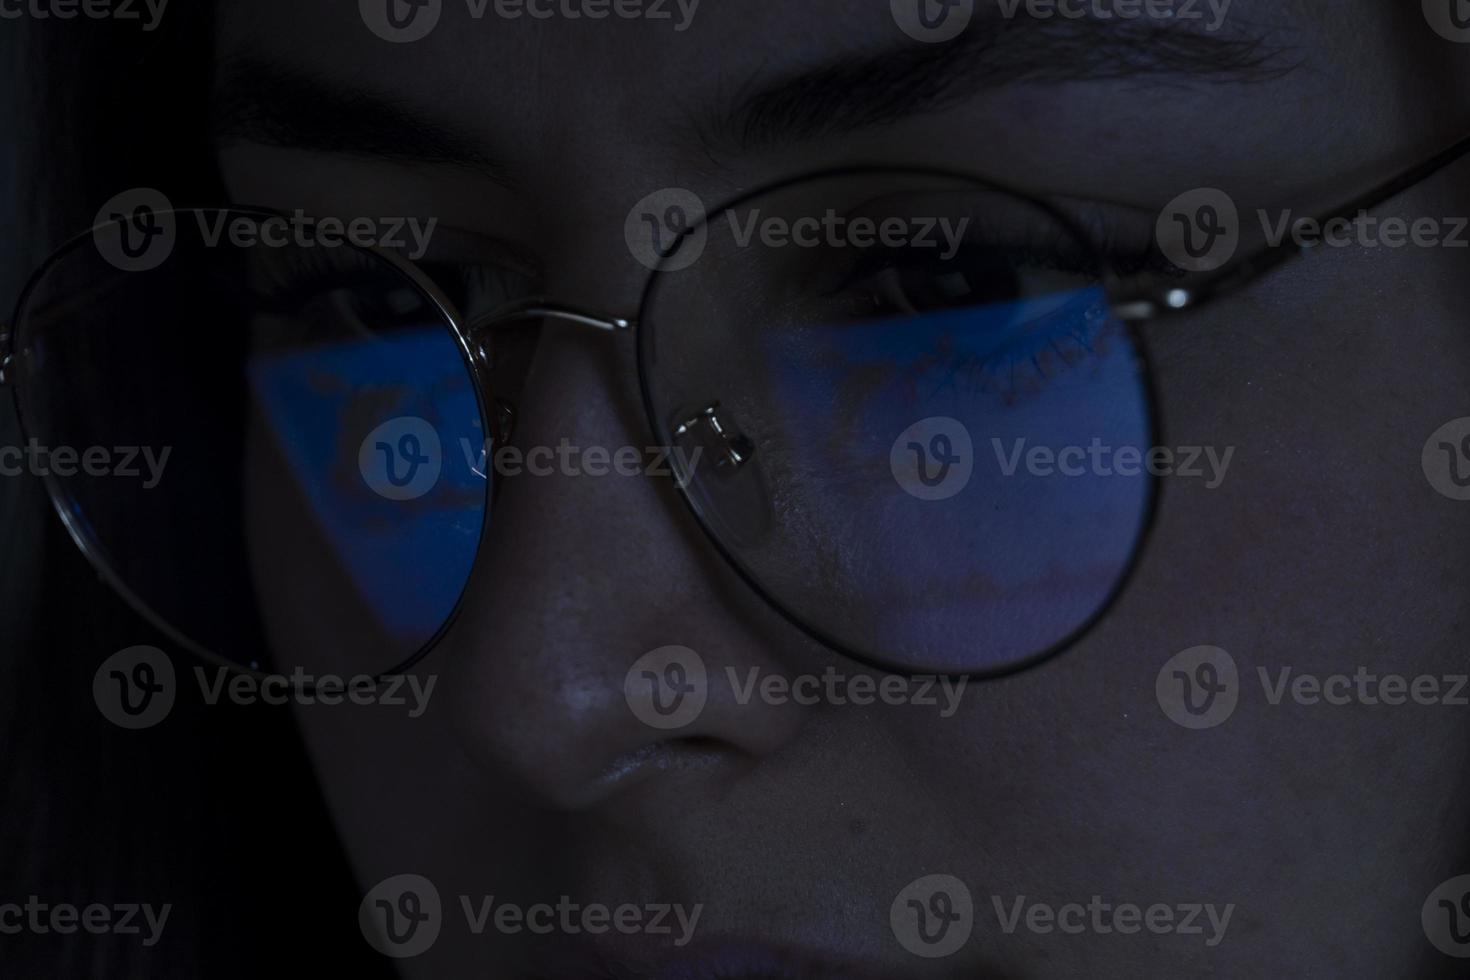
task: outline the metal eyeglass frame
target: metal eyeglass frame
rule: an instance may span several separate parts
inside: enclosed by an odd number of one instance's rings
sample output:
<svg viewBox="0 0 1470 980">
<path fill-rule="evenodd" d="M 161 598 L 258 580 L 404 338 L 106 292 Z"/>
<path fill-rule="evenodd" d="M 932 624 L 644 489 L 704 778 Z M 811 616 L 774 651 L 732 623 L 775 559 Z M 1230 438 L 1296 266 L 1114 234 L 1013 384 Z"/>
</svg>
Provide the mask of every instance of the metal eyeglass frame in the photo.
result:
<svg viewBox="0 0 1470 980">
<path fill-rule="evenodd" d="M 473 377 L 483 424 L 495 443 L 507 442 L 515 419 L 494 397 L 488 375 L 490 359 L 485 340 L 490 329 L 515 322 L 550 320 L 613 334 L 640 335 L 637 319 L 591 314 L 540 298 L 521 300 L 466 322 L 445 293 L 413 262 L 384 249 L 353 246 L 394 266 L 429 298 L 452 331 Z M 1171 283 L 1130 287 L 1131 280 L 1110 279 L 1104 284 L 1113 316 L 1133 326 L 1200 308 L 1258 279 L 1310 247 L 1290 237 L 1232 260 L 1217 270 L 1187 275 Z M 51 501 L 73 541 L 101 576 L 136 612 L 179 645 L 210 662 L 261 678 L 267 674 L 210 651 L 175 629 L 130 589 L 68 509 L 66 497 L 53 473 L 43 477 Z M 764 601 L 805 634 L 842 655 L 885 672 L 911 675 L 916 668 L 898 667 L 846 647 L 786 608 L 732 555 L 686 488 L 679 493 L 709 540 L 726 561 Z M 1315 218 L 1320 227 L 1375 208 L 1470 154 L 1470 136 Z M 13 375 L 16 337 L 11 325 L 19 322 L 29 297 L 53 263 L 94 233 L 91 229 L 63 245 L 36 270 L 23 289 L 10 324 L 0 323 L 0 387 L 9 388 L 23 437 L 26 433 L 24 405 Z M 722 214 L 748 200 L 794 185 L 829 177 L 904 173 L 964 181 L 1001 190 L 990 182 L 944 170 L 873 166 L 826 171 L 798 176 L 745 195 L 709 213 Z M 954 676 L 988 679 L 1019 672 L 1059 653 L 1091 628 L 1126 587 L 1126 573 L 1093 617 L 1059 643 L 1020 662 L 989 671 L 952 672 Z M 380 681 L 413 666 L 434 649 L 458 618 L 473 571 L 449 615 L 433 636 L 408 659 L 376 675 Z M 656 434 L 659 429 L 640 339 L 638 359 L 639 380 L 647 421 Z M 1046 201 L 1006 189 L 1009 196 L 1035 205 L 1070 228 L 1084 243 L 1092 241 L 1072 220 Z M 750 447 L 727 438 L 727 460 L 738 466 L 748 457 Z M 717 436 L 725 437 L 713 407 L 685 424 L 706 420 Z M 640 306 L 645 308 L 661 271 L 656 269 L 647 277 Z M 224 208 L 219 210 L 270 217 L 279 213 L 261 208 Z M 1141 538 L 1129 565 L 1135 565 L 1145 543 Z M 490 523 L 486 520 L 476 549 L 479 554 Z M 487 487 L 487 514 L 495 484 Z"/>
</svg>

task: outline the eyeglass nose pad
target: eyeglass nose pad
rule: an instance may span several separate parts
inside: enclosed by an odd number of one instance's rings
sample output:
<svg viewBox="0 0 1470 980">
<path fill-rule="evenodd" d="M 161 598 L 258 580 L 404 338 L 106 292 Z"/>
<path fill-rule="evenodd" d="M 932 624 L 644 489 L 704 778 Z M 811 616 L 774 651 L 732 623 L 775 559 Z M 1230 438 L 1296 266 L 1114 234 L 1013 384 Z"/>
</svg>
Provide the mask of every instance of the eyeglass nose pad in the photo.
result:
<svg viewBox="0 0 1470 980">
<path fill-rule="evenodd" d="M 491 435 L 494 447 L 498 448 L 509 443 L 513 439 L 517 418 L 517 412 L 514 404 L 502 398 L 495 398 L 491 410 Z"/>
<path fill-rule="evenodd" d="M 740 428 L 718 401 L 711 401 L 701 410 L 676 413 L 672 431 L 676 476 L 720 540 L 739 546 L 748 546 L 756 542 L 769 530 L 772 518 L 769 495 L 764 472 L 756 456 L 756 445 Z"/>
<path fill-rule="evenodd" d="M 514 436 L 518 416 L 515 404 L 505 399 L 496 397 L 489 403 L 489 437 L 485 448 L 488 455 L 485 467 L 485 474 L 491 481 L 490 491 L 492 503 L 498 501 L 505 485 L 505 480 L 495 477 L 494 454 L 510 443 Z"/>
</svg>

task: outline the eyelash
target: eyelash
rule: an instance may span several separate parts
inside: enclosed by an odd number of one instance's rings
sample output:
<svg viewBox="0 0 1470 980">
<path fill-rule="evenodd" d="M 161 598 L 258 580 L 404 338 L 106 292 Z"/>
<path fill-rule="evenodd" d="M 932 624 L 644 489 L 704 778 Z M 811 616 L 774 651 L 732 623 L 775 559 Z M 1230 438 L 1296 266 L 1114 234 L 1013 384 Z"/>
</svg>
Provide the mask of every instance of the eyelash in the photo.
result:
<svg viewBox="0 0 1470 980">
<path fill-rule="evenodd" d="M 950 261 L 936 260 L 931 250 L 881 249 L 865 251 L 831 296 L 847 293 L 859 308 L 851 311 L 860 317 L 899 316 L 925 312 L 910 302 L 907 310 L 884 308 L 883 289 L 902 284 L 905 274 L 927 268 L 935 278 L 946 275 L 963 279 L 963 268 L 975 269 L 977 260 L 1001 258 L 1012 273 L 1025 269 L 1080 278 L 1096 290 L 1106 271 L 1120 278 L 1147 273 L 1175 276 L 1179 271 L 1151 244 L 1143 249 L 1120 248 L 1111 228 L 1094 229 L 1105 244 L 1093 257 L 1078 254 L 1074 237 L 1054 227 L 1024 229 L 1022 240 L 1008 242 L 988 227 L 969 237 Z M 1041 390 L 1050 380 L 1087 357 L 1099 354 L 1109 335 L 1121 327 L 1107 315 L 1100 290 L 1084 312 L 1071 303 L 1039 315 L 1012 332 L 998 348 L 982 353 L 958 349 L 950 336 L 913 362 L 906 379 L 917 389 L 924 377 L 937 373 L 931 395 L 964 379 L 965 392 L 998 395 L 1008 406 Z"/>
<path fill-rule="evenodd" d="M 1057 321 L 1053 329 L 1028 329 L 1024 335 L 995 352 L 980 354 L 957 352 L 940 367 L 946 373 L 935 392 L 963 376 L 968 391 L 980 394 L 996 394 L 1009 406 L 1041 391 L 1051 379 L 1089 357 L 1101 354 L 1107 338 L 1121 326 L 1108 317 L 1100 303 L 1090 307 L 1083 316 L 1080 328 L 1075 313 L 1067 316 L 1049 316 L 1043 319 Z"/>
<path fill-rule="evenodd" d="M 364 258 L 360 267 L 344 267 L 323 254 L 312 252 L 289 252 L 284 260 L 267 267 L 271 274 L 269 298 L 271 308 L 289 310 L 298 309 L 335 291 L 354 290 L 356 296 L 371 301 L 372 305 L 361 312 L 378 323 L 389 325 L 402 314 L 381 302 L 387 297 L 381 288 L 384 282 L 383 270 Z M 497 307 L 525 292 L 513 284 L 519 273 L 482 263 L 428 262 L 418 262 L 416 268 L 434 283 L 449 299 L 465 322 L 471 322 L 479 314 Z"/>
</svg>

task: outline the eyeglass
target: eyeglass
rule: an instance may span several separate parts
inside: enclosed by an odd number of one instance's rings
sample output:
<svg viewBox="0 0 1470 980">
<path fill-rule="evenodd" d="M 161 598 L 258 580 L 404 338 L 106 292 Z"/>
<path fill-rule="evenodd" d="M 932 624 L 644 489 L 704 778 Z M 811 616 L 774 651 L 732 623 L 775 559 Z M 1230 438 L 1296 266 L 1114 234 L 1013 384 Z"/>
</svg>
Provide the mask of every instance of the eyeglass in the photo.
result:
<svg viewBox="0 0 1470 980">
<path fill-rule="evenodd" d="M 1215 270 L 1185 274 L 1148 239 L 1131 250 L 1060 205 L 953 172 L 867 168 L 793 178 L 702 215 L 676 202 L 635 213 L 652 266 L 636 321 L 577 312 L 536 296 L 514 297 L 468 322 L 442 284 L 396 253 L 356 245 L 235 239 L 218 228 L 280 217 L 259 209 L 147 209 L 112 216 L 61 248 L 31 279 L 0 342 L 0 382 L 11 387 L 27 444 L 73 451 L 43 473 L 51 500 L 79 548 L 126 601 L 183 647 L 249 672 L 290 670 L 304 658 L 289 638 L 299 631 L 327 638 L 367 675 L 404 671 L 434 647 L 456 618 L 484 543 L 493 539 L 492 505 L 503 485 L 493 454 L 514 442 L 516 407 L 495 379 L 509 328 L 547 321 L 580 325 L 634 343 L 643 403 L 654 442 L 676 451 L 677 489 L 715 550 L 757 594 L 808 635 L 854 660 L 893 672 L 996 676 L 1038 663 L 1083 635 L 1118 597 L 1143 551 L 1160 479 L 1146 467 L 1058 471 L 1029 465 L 1032 451 L 1104 449 L 1138 459 L 1156 445 L 1159 422 L 1140 325 L 1216 300 L 1303 250 L 1294 239 L 1261 245 Z M 1319 218 L 1323 224 L 1375 207 L 1470 152 L 1469 138 Z M 168 464 L 155 483 L 86 465 L 87 453 L 149 448 Z"/>
</svg>

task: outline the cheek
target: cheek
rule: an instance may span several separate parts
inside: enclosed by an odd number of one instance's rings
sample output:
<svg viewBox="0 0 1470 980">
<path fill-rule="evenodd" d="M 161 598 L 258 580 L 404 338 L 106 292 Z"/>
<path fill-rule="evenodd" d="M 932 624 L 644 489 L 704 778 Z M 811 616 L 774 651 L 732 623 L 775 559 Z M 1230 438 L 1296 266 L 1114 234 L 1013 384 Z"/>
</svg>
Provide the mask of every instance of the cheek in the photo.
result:
<svg viewBox="0 0 1470 980">
<path fill-rule="evenodd" d="M 1313 601 L 1313 582 L 1381 595 L 1395 586 L 1376 577 L 1393 566 L 1406 583 L 1431 579 L 1429 570 L 1406 567 L 1427 553 L 1464 551 L 1455 537 L 1463 526 L 1427 483 L 1420 462 L 1426 440 L 1442 425 L 1470 411 L 1470 331 L 1465 330 L 1451 251 L 1324 249 L 1292 261 L 1248 292 L 1193 315 L 1152 325 L 1149 336 L 1166 445 L 1212 447 L 1219 456 L 1235 450 L 1227 478 L 1217 490 L 1206 491 L 1201 481 L 1166 480 L 1156 557 L 1227 575 L 1227 569 L 1252 571 L 1243 579 L 1222 579 L 1240 587 L 1270 581 L 1293 584 L 1292 602 Z M 1336 599 L 1319 589 L 1323 603 Z"/>
</svg>

